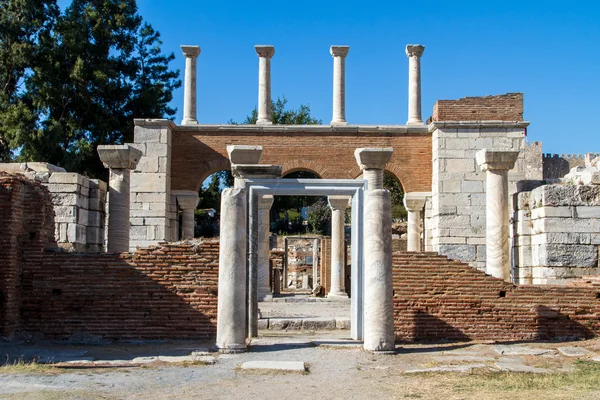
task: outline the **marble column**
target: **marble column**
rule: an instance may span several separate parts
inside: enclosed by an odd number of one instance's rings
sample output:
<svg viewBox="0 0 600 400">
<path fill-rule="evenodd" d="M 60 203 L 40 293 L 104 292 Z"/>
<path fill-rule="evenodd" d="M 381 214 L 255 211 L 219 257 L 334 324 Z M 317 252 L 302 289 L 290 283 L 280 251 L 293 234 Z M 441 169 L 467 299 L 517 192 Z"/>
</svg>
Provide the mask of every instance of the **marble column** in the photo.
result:
<svg viewBox="0 0 600 400">
<path fill-rule="evenodd" d="M 420 63 L 420 59 L 424 51 L 424 46 L 420 45 L 406 45 L 406 54 L 409 59 L 408 106 L 408 118 L 407 125 L 419 125 L 423 124 L 421 110 L 421 86 Z"/>
<path fill-rule="evenodd" d="M 197 58 L 201 51 L 200 46 L 194 46 L 182 45 L 181 48 L 186 59 L 185 75 L 184 82 L 184 104 L 182 125 L 191 125 L 198 124 L 196 110 L 196 101 L 197 91 L 196 87 L 197 75 Z"/>
<path fill-rule="evenodd" d="M 271 60 L 275 52 L 274 46 L 270 45 L 256 45 L 255 49 L 259 57 L 259 82 L 258 105 L 258 118 L 256 124 L 264 125 L 268 125 L 272 124 L 271 109 L 271 74 L 270 70 Z"/>
<path fill-rule="evenodd" d="M 349 50 L 349 46 L 331 46 L 330 52 L 334 60 L 333 81 L 333 115 L 331 125 L 345 125 L 347 124 L 345 112 L 345 59 Z"/>
<path fill-rule="evenodd" d="M 195 212 L 199 199 L 198 193 L 194 191 L 186 191 L 182 190 L 180 191 L 172 191 L 172 195 L 175 195 L 180 208 L 182 209 L 182 234 L 181 239 L 185 240 L 194 239 L 195 217 Z"/>
<path fill-rule="evenodd" d="M 222 191 L 221 198 L 220 243 L 219 262 L 217 328 L 216 346 L 222 352 L 241 352 L 246 350 L 246 303 L 247 299 L 246 276 L 246 262 L 247 258 L 246 247 L 247 232 L 246 227 L 246 189 L 229 188 Z"/>
<path fill-rule="evenodd" d="M 318 268 L 319 260 L 319 239 L 314 239 L 313 242 L 313 263 L 312 267 L 313 271 L 313 281 L 312 288 L 314 289 L 320 281 Z"/>
<path fill-rule="evenodd" d="M 258 301 L 268 301 L 272 300 L 273 296 L 270 283 L 270 248 L 269 244 L 270 230 L 270 210 L 274 200 L 273 196 L 269 195 L 262 195 L 258 201 L 258 249 L 257 253 L 258 257 Z"/>
<path fill-rule="evenodd" d="M 393 148 L 360 148 L 355 150 L 355 157 L 368 183 L 368 188 L 365 193 L 364 224 L 364 262 L 364 350 L 376 352 L 393 352 L 395 348 L 395 338 L 393 322 L 393 297 L 391 226 L 392 222 L 390 193 L 383 188 L 383 174 L 385 167 L 393 152 Z"/>
<path fill-rule="evenodd" d="M 510 281 L 510 265 L 508 231 L 509 218 L 508 203 L 508 171 L 513 168 L 519 155 L 519 151 L 502 151 L 483 149 L 476 153 L 476 161 L 481 170 L 486 173 L 486 273 L 495 277 Z"/>
<path fill-rule="evenodd" d="M 142 155 L 141 151 L 126 144 L 124 145 L 101 145 L 97 147 L 97 151 L 104 166 L 109 169 L 109 183 L 107 221 L 107 244 L 106 251 L 111 253 L 118 252 L 125 252 L 129 251 L 130 203 L 130 170 L 135 169 Z"/>
<path fill-rule="evenodd" d="M 422 228 L 422 213 L 427 197 L 431 197 L 431 192 L 411 192 L 405 194 L 403 202 L 408 214 L 407 239 L 407 251 L 413 251 L 417 252 L 421 251 L 422 245 L 421 246 Z"/>
<path fill-rule="evenodd" d="M 332 249 L 331 258 L 331 280 L 330 291 L 327 295 L 328 298 L 346 298 L 348 297 L 344 287 L 345 279 L 345 244 L 344 223 L 345 211 L 349 198 L 345 196 L 329 196 L 328 201 L 332 211 L 331 226 L 332 224 L 331 245 Z"/>
</svg>

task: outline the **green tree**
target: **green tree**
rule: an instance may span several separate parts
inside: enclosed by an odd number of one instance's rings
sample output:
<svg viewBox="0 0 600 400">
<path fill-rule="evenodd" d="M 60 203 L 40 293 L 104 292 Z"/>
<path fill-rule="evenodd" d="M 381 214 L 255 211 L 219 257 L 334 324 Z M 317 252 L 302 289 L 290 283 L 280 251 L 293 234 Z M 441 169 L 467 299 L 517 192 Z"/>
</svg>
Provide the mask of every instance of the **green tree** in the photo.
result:
<svg viewBox="0 0 600 400">
<path fill-rule="evenodd" d="M 271 115 L 273 124 L 286 125 L 318 125 L 322 124 L 322 121 L 312 117 L 310 114 L 310 105 L 300 105 L 297 110 L 291 109 L 286 109 L 286 107 L 288 100 L 283 96 L 272 103 L 271 110 Z M 251 113 L 241 124 L 256 124 L 258 117 L 258 112 L 256 106 Z M 230 119 L 229 123 L 234 124 L 238 124 Z"/>
<path fill-rule="evenodd" d="M 175 111 L 168 106 L 172 90 L 180 85 L 177 72 L 169 71 L 168 64 L 175 56 L 161 54 L 159 36 L 137 13 L 135 0 L 73 0 L 70 6 L 56 20 L 48 34 L 41 36 L 37 42 L 37 62 L 32 66 L 30 75 L 25 78 L 26 89 L 23 98 L 35 117 L 35 128 L 17 135 L 8 133 L 7 137 L 12 149 L 18 149 L 20 160 L 47 161 L 97 178 L 106 174 L 95 151 L 97 145 L 122 143 L 132 139 L 132 121 L 134 117 L 170 117 Z"/>
<path fill-rule="evenodd" d="M 392 208 L 392 217 L 395 219 L 406 219 L 407 215 L 407 212 L 403 204 L 404 192 L 402 187 L 399 181 L 392 174 L 385 170 L 383 180 L 383 184 L 384 188 L 390 191 L 391 202 Z"/>
</svg>

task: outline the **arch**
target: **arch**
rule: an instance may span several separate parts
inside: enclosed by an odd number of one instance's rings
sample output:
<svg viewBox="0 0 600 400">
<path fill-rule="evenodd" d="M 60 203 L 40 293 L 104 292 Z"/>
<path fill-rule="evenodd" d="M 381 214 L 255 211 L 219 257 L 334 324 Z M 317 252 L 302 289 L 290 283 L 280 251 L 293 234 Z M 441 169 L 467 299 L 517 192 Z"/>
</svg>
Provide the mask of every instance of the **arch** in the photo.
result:
<svg viewBox="0 0 600 400">
<path fill-rule="evenodd" d="M 316 174 L 319 178 L 324 179 L 327 174 L 327 169 L 314 161 L 308 160 L 290 160 L 292 161 L 287 161 L 282 164 L 282 176 L 284 176 L 297 171 L 307 171 Z"/>
<path fill-rule="evenodd" d="M 204 180 L 214 173 L 222 170 L 226 170 L 231 169 L 231 165 L 229 159 L 225 157 L 220 157 L 201 164 L 199 168 L 190 176 L 190 180 L 189 185 L 195 185 L 195 191 L 198 192 L 199 191 Z"/>
</svg>

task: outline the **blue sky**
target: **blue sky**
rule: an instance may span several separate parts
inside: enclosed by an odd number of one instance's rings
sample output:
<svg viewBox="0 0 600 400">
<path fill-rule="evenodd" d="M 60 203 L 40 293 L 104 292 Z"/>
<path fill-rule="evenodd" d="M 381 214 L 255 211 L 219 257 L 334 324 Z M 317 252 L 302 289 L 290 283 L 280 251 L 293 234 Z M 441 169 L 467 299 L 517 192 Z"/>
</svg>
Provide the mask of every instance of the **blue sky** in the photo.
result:
<svg viewBox="0 0 600 400">
<path fill-rule="evenodd" d="M 163 52 L 175 52 L 176 58 L 171 67 L 184 71 L 184 58 L 179 47 L 183 44 L 200 45 L 202 52 L 198 60 L 198 118 L 200 123 L 226 123 L 230 118 L 240 122 L 257 104 L 258 60 L 253 45 L 258 44 L 273 44 L 276 50 L 272 63 L 272 98 L 285 95 L 291 107 L 309 103 L 313 115 L 327 123 L 331 120 L 332 96 L 332 59 L 329 53 L 330 44 L 349 45 L 350 51 L 346 60 L 346 117 L 351 124 L 404 124 L 407 119 L 407 59 L 404 50 L 406 44 L 415 43 L 426 45 L 422 61 L 423 119 L 430 117 L 435 100 L 523 91 L 525 102 L 525 119 L 531 121 L 528 141 L 543 141 L 543 151 L 549 153 L 569 153 L 600 152 L 600 141 L 592 122 L 598 117 L 600 75 L 600 2 L 554 1 L 327 1 L 238 1 L 138 0 L 139 13 L 162 34 Z M 175 93 L 173 104 L 178 108 L 177 122 L 181 121 L 183 88 Z"/>
</svg>

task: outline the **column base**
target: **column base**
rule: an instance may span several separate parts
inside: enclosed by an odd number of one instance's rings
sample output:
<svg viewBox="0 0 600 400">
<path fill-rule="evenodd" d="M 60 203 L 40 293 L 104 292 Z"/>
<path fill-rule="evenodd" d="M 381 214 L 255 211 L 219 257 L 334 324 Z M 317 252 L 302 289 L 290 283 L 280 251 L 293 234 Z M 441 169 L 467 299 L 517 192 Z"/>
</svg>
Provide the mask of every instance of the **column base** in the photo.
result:
<svg viewBox="0 0 600 400">
<path fill-rule="evenodd" d="M 338 299 L 347 299 L 348 297 L 347 293 L 345 292 L 331 292 L 327 294 L 327 298 Z"/>
<path fill-rule="evenodd" d="M 268 293 L 264 294 L 259 293 L 258 296 L 258 301 L 261 302 L 272 302 L 273 300 L 273 295 L 272 293 Z"/>
<path fill-rule="evenodd" d="M 424 125 L 423 121 L 419 120 L 411 120 L 407 121 L 406 125 Z"/>
<path fill-rule="evenodd" d="M 348 122 L 346 121 L 336 121 L 332 120 L 330 124 L 330 125 L 335 126 L 343 126 L 348 125 Z"/>
<path fill-rule="evenodd" d="M 181 125 L 198 125 L 198 121 L 195 119 L 191 119 L 187 118 L 182 120 Z"/>
<path fill-rule="evenodd" d="M 230 354 L 243 353 L 247 351 L 247 347 L 244 343 L 244 345 L 229 345 L 221 347 L 218 345 L 216 345 L 217 350 L 218 348 L 219 353 L 226 354 Z"/>
<path fill-rule="evenodd" d="M 259 120 L 261 119 L 257 120 L 256 125 L 273 125 L 273 122 L 270 120 Z"/>
</svg>

